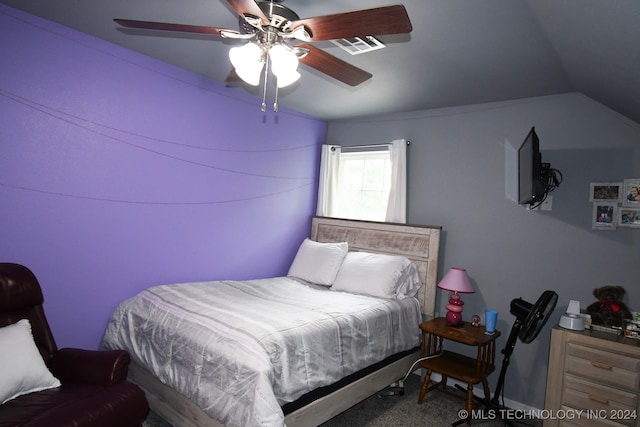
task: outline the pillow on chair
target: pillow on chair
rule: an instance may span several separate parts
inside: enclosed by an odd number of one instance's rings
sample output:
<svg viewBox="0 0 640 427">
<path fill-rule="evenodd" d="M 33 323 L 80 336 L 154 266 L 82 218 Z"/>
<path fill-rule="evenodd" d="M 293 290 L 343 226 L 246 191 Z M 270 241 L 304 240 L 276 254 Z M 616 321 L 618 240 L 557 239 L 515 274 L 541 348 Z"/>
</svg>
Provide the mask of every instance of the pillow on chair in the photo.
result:
<svg viewBox="0 0 640 427">
<path fill-rule="evenodd" d="M 22 395 L 34 392 L 61 386 L 60 381 L 52 375 L 46 366 L 35 344 L 30 323 L 27 319 L 22 319 L 16 323 L 0 328 L 0 377 L 0 399 L 2 403 Z"/>
</svg>

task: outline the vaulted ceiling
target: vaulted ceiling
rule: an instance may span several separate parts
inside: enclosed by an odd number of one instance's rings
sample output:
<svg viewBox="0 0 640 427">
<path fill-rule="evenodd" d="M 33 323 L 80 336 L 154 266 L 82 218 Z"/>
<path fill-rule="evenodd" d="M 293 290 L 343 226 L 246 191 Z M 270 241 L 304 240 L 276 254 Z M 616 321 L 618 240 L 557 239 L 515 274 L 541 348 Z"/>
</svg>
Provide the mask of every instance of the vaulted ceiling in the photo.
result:
<svg viewBox="0 0 640 427">
<path fill-rule="evenodd" d="M 280 90 L 280 104 L 322 119 L 332 120 L 380 113 L 399 112 L 482 103 L 570 92 L 580 92 L 640 124 L 640 0 L 287 0 L 283 4 L 292 9 L 302 18 L 313 17 L 403 3 L 414 27 L 410 34 L 378 37 L 387 48 L 353 56 L 329 42 L 313 43 L 319 48 L 373 74 L 373 78 L 356 87 L 351 87 L 304 66 L 299 66 L 302 77 L 295 85 Z M 226 0 L 0 0 L 0 2 L 205 76 L 223 83 L 231 68 L 227 52 L 233 44 L 216 36 L 201 36 L 162 32 L 125 30 L 113 22 L 113 17 L 238 29 L 238 16 Z M 253 91 L 260 96 L 259 89 L 239 89 Z"/>
</svg>

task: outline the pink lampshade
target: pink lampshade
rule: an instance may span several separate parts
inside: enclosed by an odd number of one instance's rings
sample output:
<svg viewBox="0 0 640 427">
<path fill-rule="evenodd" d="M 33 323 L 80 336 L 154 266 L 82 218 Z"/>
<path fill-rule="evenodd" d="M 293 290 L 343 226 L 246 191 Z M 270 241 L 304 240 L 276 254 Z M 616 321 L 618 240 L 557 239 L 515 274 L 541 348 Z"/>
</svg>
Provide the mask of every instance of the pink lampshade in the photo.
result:
<svg viewBox="0 0 640 427">
<path fill-rule="evenodd" d="M 442 289 L 448 290 L 453 292 L 464 293 L 474 293 L 475 291 L 471 283 L 466 270 L 467 269 L 454 267 L 449 270 L 449 271 L 437 286 Z"/>
</svg>

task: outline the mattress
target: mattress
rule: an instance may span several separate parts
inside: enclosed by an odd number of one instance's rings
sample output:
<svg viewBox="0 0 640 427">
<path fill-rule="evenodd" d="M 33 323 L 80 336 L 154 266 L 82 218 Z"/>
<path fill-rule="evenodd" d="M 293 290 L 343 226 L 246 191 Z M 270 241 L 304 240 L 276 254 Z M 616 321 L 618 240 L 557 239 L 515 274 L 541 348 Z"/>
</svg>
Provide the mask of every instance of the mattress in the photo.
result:
<svg viewBox="0 0 640 427">
<path fill-rule="evenodd" d="M 280 277 L 259 280 L 202 282 L 167 285 L 150 288 L 119 305 L 110 318 L 102 344 L 107 348 L 128 350 L 135 362 L 146 368 L 162 382 L 186 396 L 212 417 L 229 426 L 284 426 L 284 417 L 281 406 L 316 388 L 325 386 L 399 352 L 419 346 L 420 307 L 417 300 L 410 298 L 399 300 L 337 292 L 292 278 Z"/>
</svg>

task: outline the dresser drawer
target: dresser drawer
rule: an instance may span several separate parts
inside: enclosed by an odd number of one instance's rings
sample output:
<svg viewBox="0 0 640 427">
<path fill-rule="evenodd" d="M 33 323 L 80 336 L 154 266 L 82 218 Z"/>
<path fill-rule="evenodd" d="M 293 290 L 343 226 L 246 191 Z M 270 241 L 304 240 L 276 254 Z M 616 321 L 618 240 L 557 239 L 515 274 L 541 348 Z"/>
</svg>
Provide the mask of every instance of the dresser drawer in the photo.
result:
<svg viewBox="0 0 640 427">
<path fill-rule="evenodd" d="M 624 425 L 615 422 L 609 419 L 596 419 L 587 415 L 580 417 L 571 415 L 571 416 L 562 417 L 558 422 L 557 426 L 564 427 L 624 427 Z M 560 409 L 560 413 L 574 414 L 574 409 L 563 405 Z"/>
<path fill-rule="evenodd" d="M 626 425 L 632 426 L 636 425 L 636 419 L 631 416 L 637 413 L 638 398 L 637 394 L 625 392 L 625 391 L 599 384 L 596 384 L 587 380 L 566 373 L 565 380 L 565 389 L 562 400 L 563 405 L 574 408 L 583 410 L 587 416 L 590 412 L 597 419 L 615 419 L 616 422 Z"/>
<path fill-rule="evenodd" d="M 610 352 L 570 342 L 567 345 L 567 355 L 565 367 L 566 372 L 580 377 L 587 378 L 606 384 L 632 391 L 637 391 L 640 386 L 640 359 L 618 353 Z"/>
</svg>

